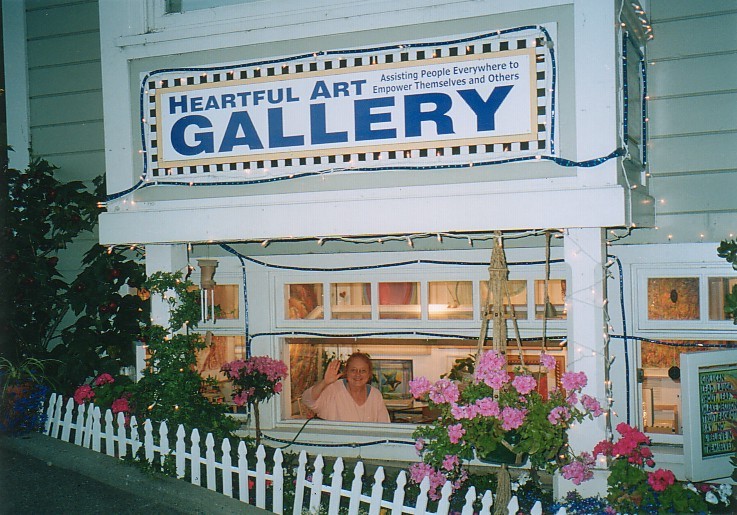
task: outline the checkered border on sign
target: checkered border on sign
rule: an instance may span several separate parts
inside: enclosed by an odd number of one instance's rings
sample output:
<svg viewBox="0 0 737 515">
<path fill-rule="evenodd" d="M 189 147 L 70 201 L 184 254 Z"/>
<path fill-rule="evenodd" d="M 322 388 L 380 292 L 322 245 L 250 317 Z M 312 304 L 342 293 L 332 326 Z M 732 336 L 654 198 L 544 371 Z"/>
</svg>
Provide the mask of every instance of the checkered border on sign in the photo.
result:
<svg viewBox="0 0 737 515">
<path fill-rule="evenodd" d="M 148 147 L 145 153 L 150 177 L 164 179 L 169 178 L 182 180 L 185 176 L 209 177 L 237 175 L 246 179 L 303 172 L 307 170 L 356 167 L 363 168 L 420 165 L 437 162 L 438 156 L 448 157 L 448 162 L 467 161 L 488 161 L 501 160 L 522 155 L 541 155 L 549 151 L 552 117 L 550 102 L 552 92 L 550 54 L 546 38 L 539 30 L 524 35 L 498 36 L 457 45 L 415 48 L 409 45 L 381 51 L 360 50 L 355 53 L 343 52 L 334 56 L 318 53 L 290 62 L 273 63 L 266 66 L 245 65 L 237 68 L 196 71 L 167 72 L 157 79 L 150 78 L 144 85 L 143 104 L 147 116 L 142 120 L 144 137 Z M 337 69 L 358 69 L 376 64 L 427 61 L 437 58 L 464 55 L 480 55 L 535 47 L 537 100 L 537 135 L 528 141 L 458 146 L 440 146 L 436 148 L 342 154 L 327 150 L 325 155 L 273 160 L 239 161 L 229 157 L 225 163 L 167 168 L 159 167 L 155 98 L 156 91 L 178 86 L 221 83 L 237 80 L 290 75 L 297 76 L 301 73 Z"/>
</svg>

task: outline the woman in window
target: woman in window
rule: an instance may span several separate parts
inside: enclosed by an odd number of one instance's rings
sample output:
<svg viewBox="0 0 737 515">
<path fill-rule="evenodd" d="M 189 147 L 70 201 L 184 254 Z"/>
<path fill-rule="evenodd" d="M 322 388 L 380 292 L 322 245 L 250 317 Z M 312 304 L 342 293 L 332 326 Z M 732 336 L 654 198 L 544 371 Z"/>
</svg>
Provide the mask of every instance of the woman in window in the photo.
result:
<svg viewBox="0 0 737 515">
<path fill-rule="evenodd" d="M 303 393 L 302 402 L 322 419 L 329 420 L 352 422 L 390 422 L 390 418 L 380 391 L 369 384 L 371 380 L 373 372 L 370 358 L 365 354 L 356 352 L 352 354 L 348 359 L 345 366 L 345 373 L 340 371 L 340 361 L 336 359 L 328 364 L 323 379 Z"/>
</svg>

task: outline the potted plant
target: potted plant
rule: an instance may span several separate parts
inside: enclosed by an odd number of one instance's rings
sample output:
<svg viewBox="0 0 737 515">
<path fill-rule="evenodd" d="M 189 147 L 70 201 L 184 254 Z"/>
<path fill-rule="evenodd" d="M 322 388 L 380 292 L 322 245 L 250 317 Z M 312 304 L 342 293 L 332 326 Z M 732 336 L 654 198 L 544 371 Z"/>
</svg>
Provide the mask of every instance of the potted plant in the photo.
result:
<svg viewBox="0 0 737 515">
<path fill-rule="evenodd" d="M 580 392 L 588 381 L 584 372 L 567 372 L 562 375 L 560 388 L 556 388 L 544 395 L 538 391 L 538 380 L 533 372 L 522 366 L 514 368 L 514 374 L 508 373 L 506 357 L 497 351 L 492 350 L 481 353 L 471 375 L 455 381 L 445 378 L 433 383 L 421 376 L 410 383 L 410 390 L 415 399 L 427 401 L 431 409 L 439 410 L 440 415 L 432 424 L 421 426 L 415 431 L 416 447 L 424 460 L 414 468 L 424 470 L 423 474 L 414 474 L 420 479 L 426 475 L 438 476 L 434 484 L 442 486 L 446 478 L 458 489 L 467 475 L 463 465 L 474 458 L 501 464 L 520 465 L 528 459 L 534 469 L 556 470 L 574 460 L 567 445 L 567 431 L 572 423 L 599 416 L 603 413 L 598 400 Z M 556 360 L 553 356 L 541 354 L 540 369 L 554 369 Z"/>
<path fill-rule="evenodd" d="M 283 387 L 282 380 L 288 375 L 287 367 L 283 361 L 274 359 L 267 356 L 253 356 L 245 360 L 237 360 L 224 364 L 221 370 L 233 384 L 233 402 L 238 406 L 249 405 L 253 406 L 253 412 L 255 420 L 256 446 L 260 445 L 260 421 L 259 402 L 264 401 L 281 392 Z"/>
<path fill-rule="evenodd" d="M 0 384 L 2 384 L 2 395 L 0 399 L 0 431 L 12 434 L 20 434 L 41 428 L 45 420 L 45 414 L 40 411 L 49 389 L 46 385 L 47 380 L 44 371 L 46 363 L 52 360 L 41 360 L 34 357 L 22 358 L 19 362 L 14 362 L 4 357 L 0 357 Z"/>
</svg>

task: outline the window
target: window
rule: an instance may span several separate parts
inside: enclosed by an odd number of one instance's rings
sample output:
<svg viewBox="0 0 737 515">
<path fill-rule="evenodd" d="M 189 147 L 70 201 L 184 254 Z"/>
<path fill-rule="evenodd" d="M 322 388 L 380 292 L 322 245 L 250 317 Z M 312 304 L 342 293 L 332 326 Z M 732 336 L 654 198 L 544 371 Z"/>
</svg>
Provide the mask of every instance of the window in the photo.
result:
<svg viewBox="0 0 737 515">
<path fill-rule="evenodd" d="M 368 354 L 372 360 L 374 371 L 372 384 L 381 391 L 393 422 L 402 423 L 423 423 L 433 420 L 437 415 L 429 411 L 423 403 L 413 400 L 409 392 L 409 380 L 423 375 L 433 382 L 448 373 L 458 360 L 463 360 L 476 352 L 476 340 L 445 339 L 441 340 L 399 338 L 395 339 L 381 338 L 286 338 L 284 342 L 283 356 L 288 356 L 289 375 L 288 379 L 289 385 L 283 391 L 284 418 L 307 418 L 310 414 L 300 401 L 302 393 L 321 379 L 328 363 L 334 359 L 345 360 L 351 353 L 359 351 Z M 565 368 L 565 348 L 548 349 L 548 353 L 555 356 L 558 364 L 555 371 L 551 372 L 541 388 L 546 392 L 555 386 Z M 534 368 L 541 351 L 540 342 L 525 342 L 523 349 L 525 364 Z M 510 367 L 521 364 L 515 341 L 510 340 L 508 346 L 508 358 Z"/>
<path fill-rule="evenodd" d="M 565 303 L 566 291 L 566 280 L 562 279 L 549 279 L 548 295 L 553 311 L 547 314 L 549 319 L 565 319 L 567 316 Z M 545 280 L 535 280 L 535 317 L 542 320 L 545 310 Z"/>
<path fill-rule="evenodd" d="M 527 296 L 527 280 L 508 280 L 509 299 L 505 298 L 503 304 L 505 308 L 505 313 L 511 315 L 510 301 L 517 319 L 528 319 Z M 488 281 L 482 281 L 480 284 L 480 302 L 483 309 L 487 299 L 487 294 L 490 302 L 487 311 L 491 312 L 493 308 L 494 304 L 493 292 L 489 293 Z"/>
<path fill-rule="evenodd" d="M 214 401 L 230 403 L 232 399 L 232 385 L 220 371 L 224 364 L 237 359 L 245 359 L 245 336 L 231 335 L 212 335 L 211 333 L 205 336 L 205 340 L 208 345 L 197 352 L 197 370 L 204 379 L 210 377 L 218 380 L 218 388 L 204 393 Z"/>
<path fill-rule="evenodd" d="M 698 320 L 700 316 L 699 287 L 699 277 L 666 277 L 664 278 L 649 278 L 647 286 L 648 314 L 648 320 Z"/>
<path fill-rule="evenodd" d="M 379 319 L 419 319 L 421 314 L 419 287 L 419 283 L 415 282 L 380 282 L 378 286 L 379 296 Z"/>
<path fill-rule="evenodd" d="M 641 359 L 643 375 L 642 392 L 642 418 L 645 431 L 652 433 L 681 435 L 683 431 L 683 421 L 681 405 L 680 360 L 680 354 L 713 350 L 713 345 L 724 345 L 734 342 L 720 341 L 680 341 L 667 341 L 672 345 L 667 345 L 643 342 L 641 346 Z M 709 343 L 710 347 L 704 345 Z"/>
<path fill-rule="evenodd" d="M 428 315 L 430 320 L 453 320 L 464 319 L 468 320 L 473 319 L 473 285 L 471 281 L 438 281 L 428 283 Z"/>
<path fill-rule="evenodd" d="M 725 297 L 737 284 L 737 277 L 708 277 L 708 294 L 709 320 L 728 320 L 727 316 L 724 310 L 725 304 Z"/>
<path fill-rule="evenodd" d="M 331 307 L 331 318 L 335 320 L 364 320 L 371 319 L 372 315 L 371 310 L 371 283 L 333 283 L 330 285 Z"/>
<path fill-rule="evenodd" d="M 320 283 L 311 283 L 307 284 L 291 284 L 285 285 L 285 295 L 286 301 L 285 310 L 286 318 L 293 320 L 307 319 L 312 320 L 324 318 L 323 309 L 323 285 Z"/>
</svg>

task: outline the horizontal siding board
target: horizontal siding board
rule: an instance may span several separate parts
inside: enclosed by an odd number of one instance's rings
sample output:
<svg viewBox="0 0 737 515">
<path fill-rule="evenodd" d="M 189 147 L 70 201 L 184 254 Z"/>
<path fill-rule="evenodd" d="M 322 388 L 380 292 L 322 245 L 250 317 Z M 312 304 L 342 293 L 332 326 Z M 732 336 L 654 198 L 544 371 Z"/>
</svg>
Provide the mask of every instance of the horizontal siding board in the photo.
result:
<svg viewBox="0 0 737 515">
<path fill-rule="evenodd" d="M 50 95 L 102 89 L 101 68 L 99 61 L 79 64 L 74 63 L 68 65 L 34 69 L 29 71 L 29 88 L 31 98 L 44 95 Z"/>
<path fill-rule="evenodd" d="M 37 127 L 47 125 L 97 120 L 102 120 L 103 116 L 102 97 L 102 91 L 93 92 L 66 94 L 59 96 L 47 96 L 30 100 L 31 118 L 33 125 Z"/>
<path fill-rule="evenodd" d="M 732 211 L 737 212 L 737 202 L 735 202 L 735 192 L 737 192 L 737 173 L 727 174 L 705 174 L 686 176 L 654 177 L 652 181 L 650 191 L 657 198 L 658 213 Z M 662 198 L 665 202 L 661 203 Z"/>
<path fill-rule="evenodd" d="M 29 69 L 41 67 L 100 60 L 100 46 L 99 33 L 91 33 L 66 36 L 58 38 L 29 41 L 27 46 Z"/>
<path fill-rule="evenodd" d="M 737 0 L 709 0 L 705 1 L 683 0 L 653 0 L 651 2 L 650 13 L 651 21 L 656 23 L 665 20 L 684 17 L 695 16 L 732 10 L 737 10 Z"/>
<path fill-rule="evenodd" d="M 64 7 L 70 4 L 88 3 L 97 5 L 97 0 L 25 0 L 26 8 L 28 12 L 45 9 Z"/>
<path fill-rule="evenodd" d="M 31 128 L 31 135 L 32 146 L 34 154 L 44 157 L 53 154 L 58 154 L 74 152 L 99 150 L 104 148 L 103 121 L 97 121 L 65 126 L 43 127 Z"/>
<path fill-rule="evenodd" d="M 37 38 L 56 37 L 60 35 L 71 34 L 79 32 L 99 31 L 99 15 L 97 3 L 86 3 L 61 6 L 52 9 L 34 10 L 27 12 L 27 37 L 32 40 Z"/>
<path fill-rule="evenodd" d="M 651 98 L 675 95 L 686 95 L 704 92 L 713 92 L 737 89 L 737 52 L 732 54 L 695 57 L 659 62 L 648 68 L 648 92 Z"/>
<path fill-rule="evenodd" d="M 692 19 L 688 19 L 658 24 L 653 28 L 655 37 L 648 45 L 648 60 L 658 60 L 664 58 L 737 50 L 737 12 L 723 15 Z"/>
<path fill-rule="evenodd" d="M 104 152 L 101 148 L 100 150 L 68 154 L 47 155 L 47 160 L 59 168 L 54 174 L 59 180 L 66 181 L 91 181 L 98 176 L 104 174 L 105 170 L 105 157 Z"/>
<path fill-rule="evenodd" d="M 705 132 L 728 131 L 737 129 L 737 92 L 702 96 L 655 100 L 649 102 L 649 130 L 652 137 L 676 134 L 684 134 Z"/>
<path fill-rule="evenodd" d="M 722 170 L 737 169 L 737 132 L 730 133 L 719 133 L 670 138 L 654 139 L 650 141 L 649 151 L 650 170 L 653 175 L 664 173 L 681 173 L 697 171 Z"/>
</svg>

